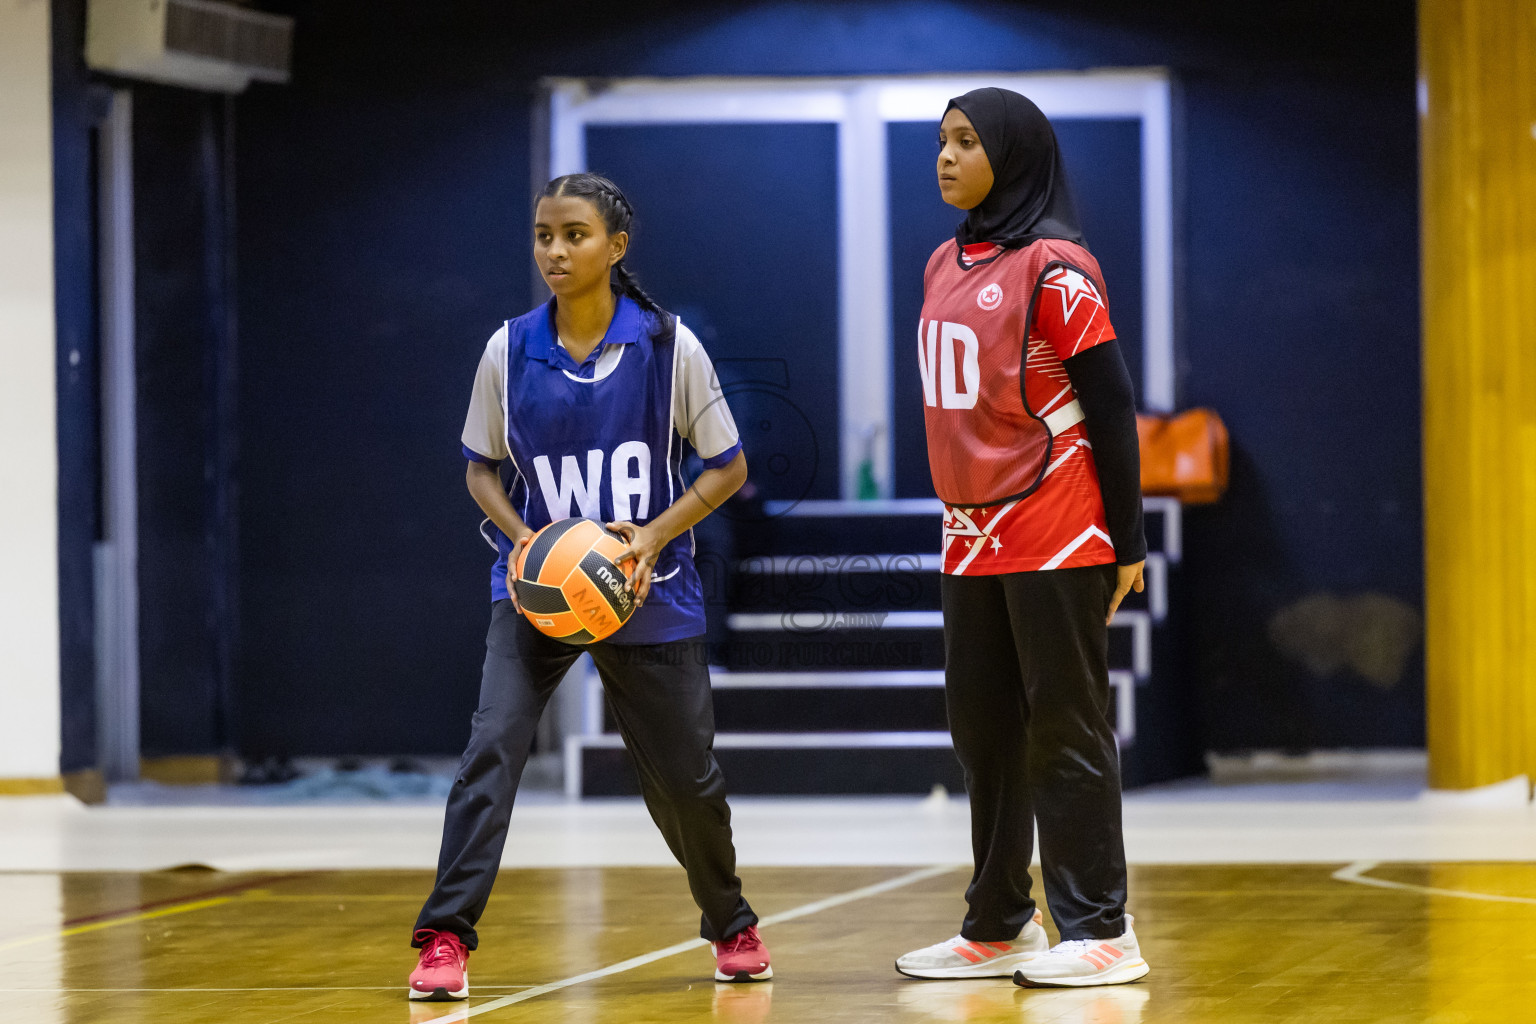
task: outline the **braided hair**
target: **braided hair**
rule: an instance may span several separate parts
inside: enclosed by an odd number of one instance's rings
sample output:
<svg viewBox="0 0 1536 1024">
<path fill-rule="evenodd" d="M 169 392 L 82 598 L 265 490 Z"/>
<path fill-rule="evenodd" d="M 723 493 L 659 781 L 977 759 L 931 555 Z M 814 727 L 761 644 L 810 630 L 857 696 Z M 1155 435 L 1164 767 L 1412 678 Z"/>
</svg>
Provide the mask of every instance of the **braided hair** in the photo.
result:
<svg viewBox="0 0 1536 1024">
<path fill-rule="evenodd" d="M 606 177 L 590 173 L 575 173 L 554 178 L 543 188 L 535 199 L 535 206 L 540 199 L 564 196 L 581 198 L 591 202 L 600 215 L 609 234 L 632 231 L 634 210 L 627 198 L 616 184 Z M 627 295 L 643 309 L 656 315 L 663 312 L 659 304 L 642 289 L 622 258 L 612 269 L 613 282 L 618 292 Z"/>
</svg>

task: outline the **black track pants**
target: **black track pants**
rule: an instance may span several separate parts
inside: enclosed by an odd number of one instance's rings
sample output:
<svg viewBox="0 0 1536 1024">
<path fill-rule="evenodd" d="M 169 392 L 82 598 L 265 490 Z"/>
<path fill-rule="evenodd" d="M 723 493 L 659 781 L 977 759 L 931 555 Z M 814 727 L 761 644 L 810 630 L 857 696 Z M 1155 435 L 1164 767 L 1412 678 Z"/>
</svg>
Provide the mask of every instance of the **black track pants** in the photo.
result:
<svg viewBox="0 0 1536 1024">
<path fill-rule="evenodd" d="M 730 937 L 758 920 L 741 894 L 723 777 L 712 749 L 714 737 L 713 705 L 704 646 L 698 639 L 650 645 L 593 644 L 589 646 L 617 725 L 638 768 L 645 804 L 671 850 L 686 871 L 693 898 L 702 911 L 700 936 L 714 942 Z M 563 675 L 583 650 L 540 635 L 505 599 L 494 604 L 478 708 L 473 719 L 472 735 L 448 799 L 435 888 L 420 913 L 415 927 L 454 932 L 473 950 L 479 942 L 474 928 L 485 909 L 502 856 L 515 795 L 540 715 Z"/>
<path fill-rule="evenodd" d="M 971 807 L 974 873 L 966 894 L 969 908 L 960 934 L 974 941 L 1005 941 L 1016 937 L 1035 910 L 1030 877 L 1034 825 L 1038 823 L 1045 894 L 1062 939 L 1117 937 L 1123 933 L 1127 879 L 1121 827 L 1121 798 L 1117 746 L 1107 718 L 1109 696 L 1105 615 L 1117 581 L 1114 565 L 972 577 L 941 576 L 946 648 L 946 703 L 955 750 L 965 772 Z"/>
</svg>

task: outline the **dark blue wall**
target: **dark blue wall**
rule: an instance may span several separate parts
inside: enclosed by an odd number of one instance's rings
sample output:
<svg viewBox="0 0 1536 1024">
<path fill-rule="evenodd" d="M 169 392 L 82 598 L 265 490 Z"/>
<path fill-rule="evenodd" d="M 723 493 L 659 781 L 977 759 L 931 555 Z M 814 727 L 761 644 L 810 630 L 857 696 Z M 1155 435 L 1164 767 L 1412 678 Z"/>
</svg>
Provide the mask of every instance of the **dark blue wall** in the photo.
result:
<svg viewBox="0 0 1536 1024">
<path fill-rule="evenodd" d="M 232 482 L 226 451 L 232 442 L 226 415 L 232 338 L 225 314 L 227 301 L 223 141 L 226 128 L 224 99 L 189 90 L 141 84 L 134 87 L 135 292 L 139 525 L 140 673 L 140 745 L 145 757 L 218 751 L 225 745 L 228 712 L 226 647 L 229 637 L 227 548 L 231 538 L 226 496 Z"/>
<path fill-rule="evenodd" d="M 475 530 L 481 516 L 466 492 L 459 442 L 471 380 L 487 337 L 528 304 L 528 118 L 531 84 L 517 77 L 504 83 L 456 57 L 451 38 L 434 37 L 430 27 L 357 19 L 326 4 L 326 13 L 300 13 L 296 80 L 290 88 L 258 89 L 239 102 L 239 313 L 240 321 L 238 501 L 241 620 L 236 670 L 242 753 L 257 754 L 448 752 L 461 748 L 475 700 L 488 609 L 491 553 Z M 394 63 L 396 49 L 428 66 Z"/>
<path fill-rule="evenodd" d="M 1191 107 L 1186 157 L 1185 400 L 1219 408 L 1231 429 L 1234 445 L 1233 487 L 1226 503 L 1189 516 L 1190 563 L 1199 604 L 1194 648 L 1216 739 L 1228 746 L 1409 745 L 1423 743 L 1423 663 L 1414 661 L 1402 683 L 1383 691 L 1350 674 L 1324 681 L 1277 656 L 1265 633 L 1276 611 L 1309 594 L 1380 592 L 1422 610 L 1417 190 L 1410 8 L 1395 38 L 1397 58 L 1376 77 L 1354 82 L 1335 75 L 1251 81 L 1243 90 L 1209 88 L 1203 75 L 1185 83 Z"/>
<path fill-rule="evenodd" d="M 238 102 L 240 640 L 236 664 L 242 752 L 455 751 L 464 740 L 480 657 L 488 553 L 476 538 L 456 446 L 468 384 L 486 335 L 532 301 L 527 257 L 530 115 L 538 75 L 879 74 L 1167 65 L 1178 83 L 1180 402 L 1217 407 L 1232 428 L 1233 490 L 1224 504 L 1190 514 L 1187 568 L 1209 747 L 1413 744 L 1422 741 L 1422 673 L 1385 690 L 1346 675 L 1322 681 L 1280 655 L 1266 633 L 1274 613 L 1310 593 L 1376 590 L 1421 606 L 1413 6 L 1407 3 L 1173 4 L 1054 5 L 938 2 L 654 4 L 642 20 L 633 4 L 531 7 L 481 1 L 431 5 L 385 0 L 367 9 L 315 2 L 269 4 L 298 16 L 295 83 L 255 89 Z M 710 190 L 682 158 L 674 167 L 678 195 Z"/>
</svg>

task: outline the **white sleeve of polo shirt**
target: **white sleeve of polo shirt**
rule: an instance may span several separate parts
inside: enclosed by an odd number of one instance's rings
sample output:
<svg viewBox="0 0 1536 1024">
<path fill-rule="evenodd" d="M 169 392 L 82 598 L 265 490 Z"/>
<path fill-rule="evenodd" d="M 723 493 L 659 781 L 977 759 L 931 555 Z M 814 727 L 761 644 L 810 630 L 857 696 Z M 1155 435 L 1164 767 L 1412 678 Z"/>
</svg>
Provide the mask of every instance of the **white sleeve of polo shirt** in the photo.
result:
<svg viewBox="0 0 1536 1024">
<path fill-rule="evenodd" d="M 714 459 L 739 447 L 739 434 L 712 363 L 699 340 L 686 326 L 679 322 L 676 329 L 673 410 L 674 425 L 678 433 L 689 440 L 707 466 Z"/>
<path fill-rule="evenodd" d="M 492 462 L 500 462 L 508 457 L 505 416 L 503 406 L 503 378 L 507 347 L 507 330 L 504 324 L 488 341 L 478 367 L 462 437 L 462 446 Z"/>
</svg>

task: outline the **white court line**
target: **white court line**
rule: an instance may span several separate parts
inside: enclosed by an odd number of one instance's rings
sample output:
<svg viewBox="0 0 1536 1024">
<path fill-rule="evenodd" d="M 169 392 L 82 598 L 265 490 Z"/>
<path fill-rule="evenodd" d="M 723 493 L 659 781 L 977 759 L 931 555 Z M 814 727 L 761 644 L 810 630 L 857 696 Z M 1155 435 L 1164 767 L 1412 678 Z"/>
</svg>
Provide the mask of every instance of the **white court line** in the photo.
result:
<svg viewBox="0 0 1536 1024">
<path fill-rule="evenodd" d="M 454 1024 L 469 1018 L 583 983 L 624 972 L 691 950 L 709 946 L 704 939 L 694 939 L 647 953 L 600 969 L 531 988 L 517 994 L 503 997 L 433 1019 L 431 1024 Z M 936 865 L 904 874 L 894 878 L 803 905 L 793 909 L 762 918 L 758 923 L 762 928 L 803 917 L 955 871 L 961 865 Z"/>
<path fill-rule="evenodd" d="M 1368 860 L 1355 862 L 1333 873 L 1331 877 L 1340 881 L 1392 889 L 1403 890 L 1425 894 L 1488 901 L 1536 905 L 1536 898 L 1509 896 L 1440 888 L 1367 877 L 1363 874 L 1375 868 L 1381 862 Z"/>
</svg>

